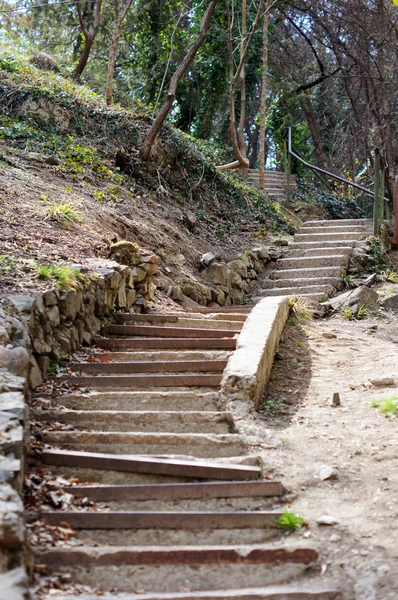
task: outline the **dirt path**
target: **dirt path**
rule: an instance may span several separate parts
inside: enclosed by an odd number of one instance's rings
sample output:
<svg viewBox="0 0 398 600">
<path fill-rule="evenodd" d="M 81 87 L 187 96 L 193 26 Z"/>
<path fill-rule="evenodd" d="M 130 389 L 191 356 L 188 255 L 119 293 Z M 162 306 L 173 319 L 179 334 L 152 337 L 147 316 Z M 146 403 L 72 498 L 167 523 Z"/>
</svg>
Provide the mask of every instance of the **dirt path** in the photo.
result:
<svg viewBox="0 0 398 600">
<path fill-rule="evenodd" d="M 375 400 L 398 395 L 398 321 L 392 318 L 387 322 L 349 322 L 340 318 L 321 321 L 307 322 L 303 325 L 288 324 L 264 399 L 263 415 L 275 443 L 265 456 L 266 463 L 275 474 L 283 474 L 283 482 L 292 492 L 292 509 L 306 519 L 309 527 L 302 534 L 325 549 L 322 569 L 324 581 L 337 580 L 346 586 L 348 597 L 358 600 L 384 600 L 398 597 L 398 441 L 397 418 L 387 419 L 370 403 Z M 394 388 L 372 386 L 369 380 L 395 377 L 397 382 Z M 325 515 L 334 517 L 337 522 L 335 526 L 319 526 L 315 521 Z M 336 477 L 322 481 L 320 474 L 322 467 L 332 467 Z M 340 392 L 341 406 L 331 407 L 333 392 Z M 272 414 L 271 404 L 277 405 L 280 409 Z"/>
</svg>

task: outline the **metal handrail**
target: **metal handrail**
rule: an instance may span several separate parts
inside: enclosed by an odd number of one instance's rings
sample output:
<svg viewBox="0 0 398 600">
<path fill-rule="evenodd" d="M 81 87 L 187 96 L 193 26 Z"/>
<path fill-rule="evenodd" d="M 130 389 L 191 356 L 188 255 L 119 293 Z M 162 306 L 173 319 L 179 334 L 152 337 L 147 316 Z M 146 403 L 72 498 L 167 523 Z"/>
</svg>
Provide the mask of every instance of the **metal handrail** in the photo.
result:
<svg viewBox="0 0 398 600">
<path fill-rule="evenodd" d="M 288 133 L 288 153 L 292 156 L 298 160 L 308 168 L 318 173 L 322 173 L 322 174 L 341 182 L 349 185 L 373 197 L 374 197 L 374 191 L 371 190 L 337 175 L 334 174 L 314 165 L 313 165 L 302 158 L 293 150 L 292 145 L 292 131 L 289 126 Z M 385 196 L 385 201 L 390 202 L 389 198 Z"/>
</svg>

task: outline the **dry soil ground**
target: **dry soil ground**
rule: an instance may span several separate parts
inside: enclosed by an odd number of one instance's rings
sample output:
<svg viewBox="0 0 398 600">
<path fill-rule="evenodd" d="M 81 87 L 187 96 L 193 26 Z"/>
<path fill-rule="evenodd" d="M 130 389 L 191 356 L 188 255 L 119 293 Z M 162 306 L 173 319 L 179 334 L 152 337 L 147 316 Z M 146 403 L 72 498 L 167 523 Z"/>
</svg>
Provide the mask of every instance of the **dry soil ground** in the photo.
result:
<svg viewBox="0 0 398 600">
<path fill-rule="evenodd" d="M 291 510 L 303 516 L 309 525 L 299 533 L 323 549 L 322 579 L 337 581 L 347 590 L 348 597 L 357 600 L 386 600 L 398 597 L 398 418 L 386 418 L 372 405 L 372 401 L 390 397 L 398 397 L 398 321 L 395 316 L 365 321 L 347 321 L 341 318 L 287 325 L 261 411 L 271 438 L 275 441 L 264 456 L 267 466 L 275 475 L 280 474 L 292 494 Z M 369 380 L 395 377 L 395 387 L 375 387 Z M 335 518 L 336 525 L 318 525 L 316 520 L 325 515 Z M 320 474 L 324 467 L 332 468 L 334 478 L 323 480 Z M 341 406 L 333 407 L 331 402 L 334 391 L 341 394 Z M 280 408 L 270 412 L 271 403 Z"/>
</svg>

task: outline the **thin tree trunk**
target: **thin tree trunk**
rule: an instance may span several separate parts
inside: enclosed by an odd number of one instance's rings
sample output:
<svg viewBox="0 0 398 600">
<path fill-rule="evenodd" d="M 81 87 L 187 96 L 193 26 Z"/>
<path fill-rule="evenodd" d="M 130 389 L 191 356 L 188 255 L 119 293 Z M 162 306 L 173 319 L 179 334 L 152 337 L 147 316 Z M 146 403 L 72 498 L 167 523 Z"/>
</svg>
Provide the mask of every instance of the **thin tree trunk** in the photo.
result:
<svg viewBox="0 0 398 600">
<path fill-rule="evenodd" d="M 259 183 L 260 189 L 264 189 L 265 185 L 265 128 L 267 105 L 266 103 L 268 86 L 268 39 L 269 17 L 269 0 L 267 0 L 264 14 L 263 37 L 263 50 L 262 73 L 261 103 L 260 106 L 260 130 L 259 169 Z"/>
<path fill-rule="evenodd" d="M 120 0 L 114 0 L 115 10 L 115 22 L 113 34 L 110 47 L 108 63 L 106 94 L 106 101 L 108 106 L 112 104 L 113 98 L 113 91 L 114 75 L 116 55 L 120 35 L 121 25 L 131 5 L 133 0 L 127 0 L 126 4 L 121 15 L 120 14 Z"/>
<path fill-rule="evenodd" d="M 75 0 L 80 24 L 85 41 L 83 50 L 80 57 L 79 61 L 74 70 L 73 75 L 76 79 L 79 79 L 87 64 L 90 54 L 93 42 L 98 32 L 101 20 L 101 9 L 103 0 L 96 0 L 94 8 L 94 19 L 92 27 L 88 30 L 86 23 L 85 23 L 80 0 Z"/>
<path fill-rule="evenodd" d="M 246 118 L 246 106 L 247 102 L 246 95 L 245 66 L 243 65 L 239 78 L 240 86 L 240 98 L 241 102 L 240 113 L 240 119 L 238 133 L 238 137 L 240 152 L 245 159 L 247 155 L 244 134 Z M 247 33 L 247 0 L 242 0 L 241 36 L 240 53 L 240 58 L 241 60 L 244 53 L 246 35 Z"/>
<path fill-rule="evenodd" d="M 203 17 L 200 28 L 200 32 L 197 38 L 180 64 L 172 77 L 167 94 L 166 98 L 161 109 L 153 123 L 144 141 L 140 153 L 142 160 L 148 160 L 152 146 L 163 124 L 172 107 L 175 98 L 177 86 L 179 81 L 183 75 L 199 49 L 207 37 L 211 20 L 218 1 L 219 0 L 211 0 L 211 1 Z"/>
</svg>

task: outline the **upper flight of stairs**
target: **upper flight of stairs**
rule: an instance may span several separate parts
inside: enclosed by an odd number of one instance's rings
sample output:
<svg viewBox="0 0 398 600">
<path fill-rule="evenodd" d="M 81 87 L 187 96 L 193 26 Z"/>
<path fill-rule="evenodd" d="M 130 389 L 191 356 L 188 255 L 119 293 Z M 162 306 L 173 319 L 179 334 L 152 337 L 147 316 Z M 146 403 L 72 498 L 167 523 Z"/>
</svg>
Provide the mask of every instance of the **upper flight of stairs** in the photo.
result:
<svg viewBox="0 0 398 600">
<path fill-rule="evenodd" d="M 264 190 L 267 194 L 267 195 L 281 203 L 286 202 L 287 198 L 286 192 L 287 188 L 287 177 L 286 173 L 277 171 L 265 171 L 265 185 Z M 248 181 L 253 185 L 259 187 L 259 171 L 254 169 L 249 169 L 248 174 Z M 295 175 L 291 175 L 290 182 L 290 189 L 293 190 L 296 188 L 296 184 Z"/>
<path fill-rule="evenodd" d="M 372 234 L 373 222 L 369 220 L 361 219 L 359 220 L 342 220 L 312 221 L 306 222 L 295 236 L 293 242 L 289 244 L 285 257 L 277 261 L 276 268 L 265 282 L 264 287 L 259 293 L 257 299 L 267 296 L 303 296 L 316 300 L 323 300 L 331 296 L 343 287 L 343 280 L 349 265 L 349 260 L 354 248 Z"/>
</svg>

